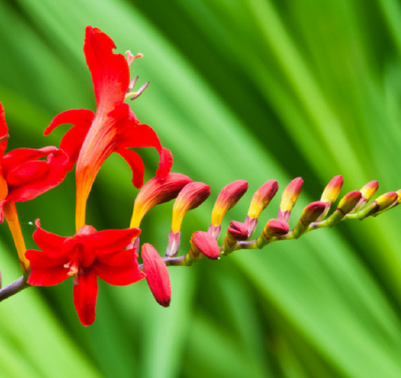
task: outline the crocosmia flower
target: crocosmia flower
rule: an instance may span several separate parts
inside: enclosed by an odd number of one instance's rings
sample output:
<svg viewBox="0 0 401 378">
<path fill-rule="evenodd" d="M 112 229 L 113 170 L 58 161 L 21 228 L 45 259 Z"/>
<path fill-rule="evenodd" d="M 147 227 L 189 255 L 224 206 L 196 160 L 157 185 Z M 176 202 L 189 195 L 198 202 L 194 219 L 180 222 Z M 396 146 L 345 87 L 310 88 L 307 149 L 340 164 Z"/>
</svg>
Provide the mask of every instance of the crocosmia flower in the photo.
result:
<svg viewBox="0 0 401 378">
<path fill-rule="evenodd" d="M 8 127 L 5 120 L 4 110 L 0 102 L 0 218 L 3 222 L 3 208 L 7 203 L 22 202 L 30 200 L 45 192 L 61 183 L 65 177 L 67 170 L 68 156 L 62 151 L 55 147 L 47 147 L 39 149 L 23 148 L 19 148 L 11 151 L 4 155 L 7 146 L 8 134 Z"/>
<path fill-rule="evenodd" d="M 116 152 L 122 156 L 130 166 L 133 172 L 133 184 L 137 187 L 141 187 L 143 183 L 144 169 L 143 163 L 139 155 L 134 151 L 127 148 L 144 147 L 154 147 L 160 153 L 160 164 L 157 173 L 159 177 L 164 178 L 170 170 L 172 163 L 171 151 L 163 148 L 155 132 L 150 126 L 140 123 L 124 99 L 137 96 L 131 94 L 132 86 L 130 82 L 129 64 L 136 58 L 128 51 L 126 59 L 122 54 L 114 54 L 115 43 L 104 33 L 98 29 L 87 26 L 84 47 L 84 52 L 92 77 L 97 108 L 96 113 L 86 109 L 69 110 L 56 116 L 45 131 L 45 135 L 61 124 L 73 124 L 72 128 L 66 133 L 61 142 L 60 148 L 65 150 L 69 154 L 71 166 L 77 161 L 76 172 L 77 207 L 76 216 L 77 230 L 85 224 L 85 216 L 86 202 L 96 176 L 102 164 L 112 152 Z"/>
<path fill-rule="evenodd" d="M 28 280 L 28 284 L 38 286 L 48 286 L 57 285 L 69 277 L 73 277 L 74 283 L 74 304 L 81 322 L 85 326 L 91 325 L 95 319 L 95 309 L 98 291 L 97 276 L 108 283 L 114 285 L 129 285 L 142 279 L 146 276 L 138 267 L 136 249 L 125 249 L 132 239 L 140 233 L 140 229 L 107 230 L 97 231 L 91 226 L 85 225 L 73 237 L 62 237 L 46 231 L 41 228 L 38 219 L 36 223 L 37 228 L 32 237 L 41 250 L 28 250 L 25 255 L 31 264 L 31 273 Z"/>
</svg>

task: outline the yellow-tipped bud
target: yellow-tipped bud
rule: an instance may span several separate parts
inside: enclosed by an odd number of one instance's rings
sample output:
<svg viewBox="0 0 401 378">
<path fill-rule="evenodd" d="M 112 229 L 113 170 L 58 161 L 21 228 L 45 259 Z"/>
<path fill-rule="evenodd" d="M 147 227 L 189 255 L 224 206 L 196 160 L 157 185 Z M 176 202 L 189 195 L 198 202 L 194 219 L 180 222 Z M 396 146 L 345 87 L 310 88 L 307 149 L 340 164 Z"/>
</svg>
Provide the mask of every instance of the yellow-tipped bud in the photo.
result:
<svg viewBox="0 0 401 378">
<path fill-rule="evenodd" d="M 363 187 L 360 191 L 366 202 L 370 200 L 374 195 L 377 191 L 379 187 L 379 185 L 378 181 L 372 181 L 363 186 Z"/>
<path fill-rule="evenodd" d="M 276 193 L 278 189 L 278 183 L 274 180 L 270 180 L 264 184 L 254 193 L 248 212 L 248 217 L 254 219 L 258 219 L 261 213 L 267 206 Z"/>
<path fill-rule="evenodd" d="M 353 210 L 360 200 L 362 195 L 360 191 L 353 191 L 346 194 L 340 201 L 336 209 L 332 215 L 328 217 L 326 221 L 328 227 L 332 227 L 340 221 L 349 213 Z"/>
<path fill-rule="evenodd" d="M 228 210 L 235 206 L 235 205 L 240 199 L 244 195 L 248 188 L 248 183 L 243 180 L 238 180 L 231 183 L 222 189 L 216 201 L 212 212 L 212 216 L 211 221 L 212 225 L 217 226 L 221 225 L 224 217 Z"/>
<path fill-rule="evenodd" d="M 398 192 L 389 192 L 380 196 L 368 206 L 356 214 L 359 219 L 363 219 L 369 216 L 373 215 L 377 215 L 381 212 L 386 210 L 394 205 L 398 203 Z"/>
<path fill-rule="evenodd" d="M 165 179 L 160 179 L 158 176 L 151 179 L 142 187 L 135 200 L 133 213 L 130 226 L 132 228 L 137 228 L 145 215 L 153 206 L 167 202 L 176 197 L 183 187 L 192 182 L 190 178 L 182 174 L 176 173 L 169 173 Z"/>
<path fill-rule="evenodd" d="M 292 210 L 298 198 L 302 188 L 303 182 L 303 178 L 299 177 L 292 180 L 288 185 L 284 191 L 281 198 L 280 209 L 279 208 L 278 218 L 286 222 L 287 222 L 290 216 Z"/>
<path fill-rule="evenodd" d="M 204 183 L 198 182 L 192 182 L 184 187 L 177 197 L 173 209 L 172 223 L 171 230 L 175 233 L 180 231 L 182 221 L 185 215 L 188 211 L 197 207 L 202 203 L 209 197 L 210 193 L 210 187 Z"/>
<path fill-rule="evenodd" d="M 320 201 L 329 203 L 330 205 L 334 203 L 337 199 L 340 193 L 341 189 L 343 185 L 343 176 L 339 175 L 333 178 L 327 185 L 324 190 L 321 197 Z"/>
</svg>

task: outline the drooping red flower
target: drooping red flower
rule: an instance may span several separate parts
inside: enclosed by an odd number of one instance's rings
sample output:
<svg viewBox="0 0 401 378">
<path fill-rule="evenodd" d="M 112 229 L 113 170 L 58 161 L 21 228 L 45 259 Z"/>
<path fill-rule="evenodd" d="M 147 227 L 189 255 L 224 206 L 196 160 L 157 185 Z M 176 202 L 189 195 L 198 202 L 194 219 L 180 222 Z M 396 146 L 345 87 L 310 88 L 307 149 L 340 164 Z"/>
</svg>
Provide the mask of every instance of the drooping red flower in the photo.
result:
<svg viewBox="0 0 401 378">
<path fill-rule="evenodd" d="M 102 164 L 112 152 L 116 152 L 124 158 L 130 166 L 133 172 L 133 183 L 137 188 L 143 185 L 144 167 L 141 157 L 134 151 L 127 148 L 146 147 L 153 147 L 159 152 L 160 162 L 157 175 L 162 178 L 166 177 L 171 168 L 172 158 L 170 151 L 163 148 L 154 130 L 146 124 L 141 124 L 128 105 L 124 101 L 131 89 L 130 82 L 129 65 L 135 58 L 129 53 L 127 58 L 120 54 L 112 53 L 115 46 L 114 42 L 104 33 L 98 29 L 87 26 L 84 47 L 84 52 L 92 77 L 97 107 L 96 113 L 86 109 L 69 110 L 56 116 L 45 131 L 45 135 L 50 133 L 54 128 L 62 124 L 73 124 L 72 128 L 65 134 L 61 142 L 60 148 L 65 150 L 70 157 L 71 166 L 76 162 L 77 200 L 76 222 L 77 230 L 85 224 L 85 216 L 86 202 L 96 176 Z"/>
<path fill-rule="evenodd" d="M 96 231 L 92 226 L 85 225 L 73 237 L 62 237 L 44 230 L 40 226 L 39 219 L 36 223 L 37 228 L 32 237 L 41 250 L 28 250 L 25 255 L 31 264 L 31 273 L 28 280 L 29 285 L 42 286 L 50 286 L 59 284 L 70 276 L 74 277 L 74 304 L 81 322 L 85 326 L 91 325 L 95 319 L 95 309 L 98 291 L 97 276 L 110 284 L 119 286 L 132 284 L 144 278 L 145 274 L 139 269 L 137 261 L 138 256 L 135 249 L 125 249 L 132 239 L 140 234 L 140 230 L 133 228 L 129 229 Z"/>
<path fill-rule="evenodd" d="M 3 208 L 7 203 L 28 201 L 49 190 L 62 182 L 68 170 L 68 157 L 65 152 L 55 147 L 45 147 L 40 149 L 22 148 L 16 149 L 4 154 L 7 146 L 8 134 L 8 127 L 5 120 L 4 108 L 0 102 L 0 221 L 3 222 Z"/>
</svg>

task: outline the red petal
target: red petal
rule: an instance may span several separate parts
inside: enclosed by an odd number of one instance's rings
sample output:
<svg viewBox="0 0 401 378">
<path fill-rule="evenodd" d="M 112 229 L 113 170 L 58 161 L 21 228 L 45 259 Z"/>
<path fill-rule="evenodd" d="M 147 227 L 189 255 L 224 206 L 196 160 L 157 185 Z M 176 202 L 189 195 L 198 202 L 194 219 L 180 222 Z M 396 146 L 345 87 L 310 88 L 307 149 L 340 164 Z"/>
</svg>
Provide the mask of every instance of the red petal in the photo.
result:
<svg viewBox="0 0 401 378">
<path fill-rule="evenodd" d="M 139 154 L 134 151 L 122 148 L 115 151 L 121 155 L 124 159 L 129 165 L 133 173 L 132 182 L 135 187 L 138 188 L 142 187 L 143 183 L 144 176 L 144 172 L 145 168 L 142 159 Z"/>
<path fill-rule="evenodd" d="M 112 110 L 117 104 L 123 101 L 129 85 L 129 67 L 127 61 L 123 55 L 119 54 L 114 54 L 112 50 L 115 48 L 115 44 L 107 35 L 96 28 L 89 26 L 86 29 L 86 34 L 84 47 L 84 51 L 87 63 L 91 72 L 97 106 L 106 114 Z"/>
<path fill-rule="evenodd" d="M 84 139 L 94 119 L 95 115 L 92 111 L 85 109 L 74 109 L 76 110 L 71 110 L 61 113 L 54 118 L 51 123 L 45 130 L 44 135 L 48 135 L 54 128 L 62 124 L 72 124 L 74 125 L 64 136 L 61 141 L 60 148 L 66 152 L 70 159 L 70 166 L 68 170 L 71 170 L 77 159 Z"/>
<path fill-rule="evenodd" d="M 96 249 L 98 255 L 119 252 L 125 249 L 134 237 L 138 236 L 141 231 L 135 228 L 129 229 L 115 230 L 106 230 L 100 231 L 93 235 L 94 241 L 94 245 Z"/>
<path fill-rule="evenodd" d="M 163 179 L 165 179 L 170 172 L 173 163 L 173 159 L 171 151 L 163 147 L 162 149 L 162 153 L 160 155 L 160 159 L 159 168 L 156 172 L 157 176 Z"/>
<path fill-rule="evenodd" d="M 93 269 L 87 269 L 84 273 L 78 275 L 78 285 L 74 286 L 73 294 L 74 298 L 74 305 L 78 314 L 79 318 L 81 322 L 84 326 L 89 326 L 94 322 L 96 313 L 95 312 L 95 308 L 97 299 L 98 291 L 97 277 Z"/>
<path fill-rule="evenodd" d="M 171 297 L 171 286 L 168 269 L 165 263 L 156 250 L 152 245 L 145 243 L 142 247 L 142 256 L 144 265 L 144 269 L 149 287 L 157 302 L 164 307 L 168 307 L 170 303 Z"/>
<path fill-rule="evenodd" d="M 62 237 L 58 235 L 46 231 L 40 227 L 39 219 L 35 221 L 37 228 L 33 234 L 33 238 L 35 242 L 41 250 L 50 253 L 59 254 L 62 246 L 67 237 Z"/>
<path fill-rule="evenodd" d="M 61 183 L 64 179 L 67 172 L 68 158 L 64 151 L 53 148 L 49 148 L 45 152 L 47 156 L 47 160 L 35 160 L 35 153 L 26 149 L 15 150 L 4 156 L 3 161 L 13 152 L 12 157 L 6 161 L 6 166 L 9 171 L 4 175 L 9 185 L 9 193 L 7 199 L 9 201 L 20 202 L 30 200 Z M 14 161 L 20 162 L 11 168 L 10 164 Z M 22 161 L 21 156 L 28 160 Z"/>
<path fill-rule="evenodd" d="M 6 150 L 8 137 L 8 127 L 5 120 L 5 115 L 3 107 L 0 101 L 0 156 L 2 156 L 3 155 L 5 150 Z"/>
<path fill-rule="evenodd" d="M 105 255 L 99 258 L 95 267 L 97 275 L 109 284 L 121 286 L 131 284 L 145 278 L 146 275 L 139 269 L 137 262 L 138 257 L 133 248 L 129 250 L 125 250 L 117 253 Z"/>
</svg>

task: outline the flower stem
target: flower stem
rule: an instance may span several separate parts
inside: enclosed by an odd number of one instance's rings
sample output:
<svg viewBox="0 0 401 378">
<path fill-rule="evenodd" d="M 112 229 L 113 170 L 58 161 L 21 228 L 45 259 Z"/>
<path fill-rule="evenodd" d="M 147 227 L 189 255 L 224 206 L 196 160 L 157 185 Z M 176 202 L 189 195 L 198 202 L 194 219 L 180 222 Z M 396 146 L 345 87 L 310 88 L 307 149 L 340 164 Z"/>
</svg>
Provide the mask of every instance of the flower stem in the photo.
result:
<svg viewBox="0 0 401 378">
<path fill-rule="evenodd" d="M 20 265 L 22 271 L 25 275 L 29 272 L 30 265 L 29 261 L 25 257 L 26 248 L 17 212 L 16 207 L 14 202 L 6 202 L 3 209 L 3 212 L 14 241 L 14 243 L 18 253 Z"/>
<path fill-rule="evenodd" d="M 15 294 L 28 287 L 30 287 L 30 285 L 26 283 L 25 279 L 23 276 L 18 279 L 12 283 L 1 289 L 0 290 L 0 302 Z"/>
</svg>

